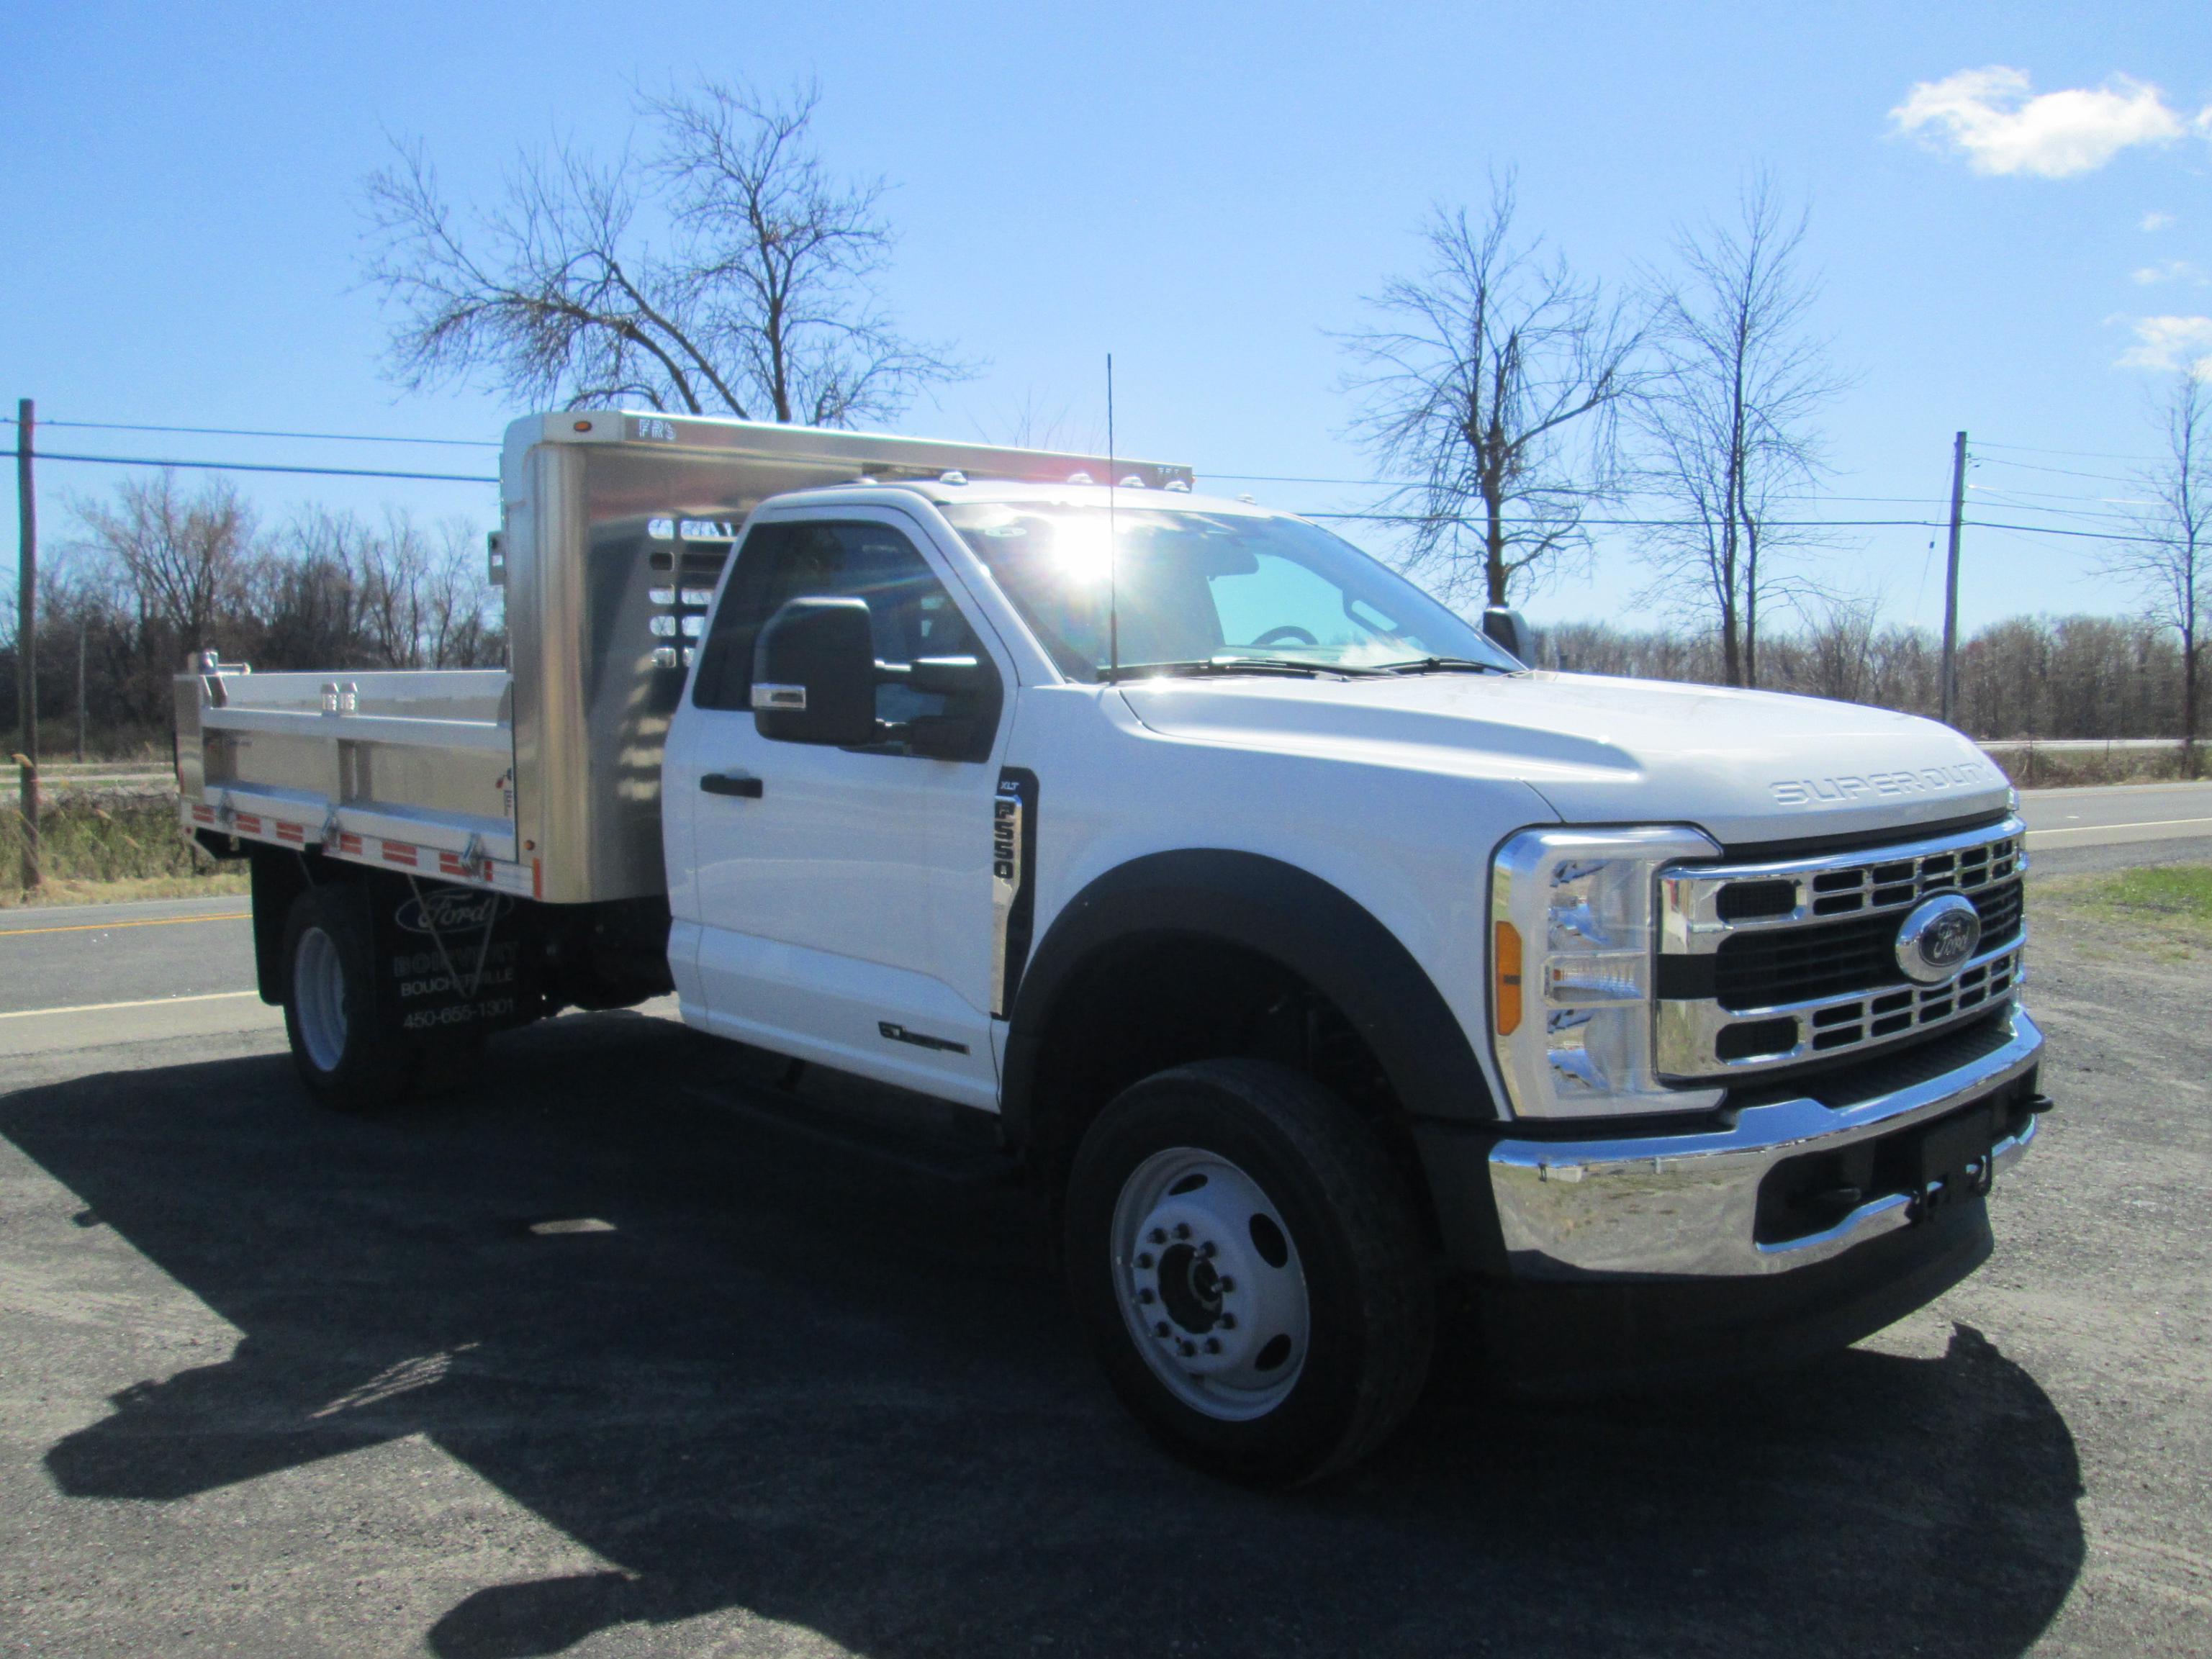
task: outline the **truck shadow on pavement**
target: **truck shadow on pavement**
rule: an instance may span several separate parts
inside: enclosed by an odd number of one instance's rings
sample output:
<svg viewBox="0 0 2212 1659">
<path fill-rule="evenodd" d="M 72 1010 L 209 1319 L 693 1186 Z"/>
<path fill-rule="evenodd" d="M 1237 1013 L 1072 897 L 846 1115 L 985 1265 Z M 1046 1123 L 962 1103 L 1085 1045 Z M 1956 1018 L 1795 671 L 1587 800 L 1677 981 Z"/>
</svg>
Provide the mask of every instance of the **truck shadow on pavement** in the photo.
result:
<svg viewBox="0 0 2212 1659">
<path fill-rule="evenodd" d="M 2067 1425 L 2031 1376 L 1963 1324 L 1939 1358 L 1851 1352 L 1797 1371 L 1675 1395 L 1571 1405 L 1504 1405 L 1485 1396 L 1467 1360 L 1448 1354 L 1422 1410 L 1392 1448 L 1351 1476 L 1289 1496 L 1249 1493 L 1196 1477 L 1149 1448 L 1094 1378 L 1019 1194 L 932 1182 L 686 1094 L 727 1064 L 719 1049 L 662 1022 L 599 1015 L 505 1038 L 485 1086 L 464 1101 L 380 1122 L 320 1116 L 300 1100 L 282 1057 L 89 1077 L 0 1099 L 0 1129 L 145 1256 L 246 1334 L 228 1359 L 124 1389 L 108 1417 L 49 1449 L 52 1479 L 72 1498 L 171 1501 L 419 1434 L 611 1565 L 573 1576 L 483 1584 L 458 1540 L 448 1568 L 433 1543 L 420 1568 L 453 1596 L 430 1630 L 382 1632 L 453 1659 L 549 1654 L 626 1625 L 638 1650 L 737 1646 L 745 1614 L 803 1626 L 859 1653 L 1376 1653 L 1731 1651 L 2021 1653 L 2059 1608 L 2083 1561 L 2076 1457 Z M 372 1481 L 315 1488 L 335 1513 L 409 1501 Z"/>
</svg>

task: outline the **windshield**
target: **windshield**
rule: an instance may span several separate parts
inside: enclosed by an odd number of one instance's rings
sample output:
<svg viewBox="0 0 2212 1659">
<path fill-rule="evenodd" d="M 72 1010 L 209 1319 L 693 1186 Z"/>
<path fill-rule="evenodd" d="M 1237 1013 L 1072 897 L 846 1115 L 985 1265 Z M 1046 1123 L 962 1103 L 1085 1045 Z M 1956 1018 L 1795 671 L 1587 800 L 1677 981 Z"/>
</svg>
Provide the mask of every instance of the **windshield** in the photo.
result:
<svg viewBox="0 0 2212 1659">
<path fill-rule="evenodd" d="M 1109 558 L 1106 509 L 1054 504 L 974 503 L 943 508 L 1066 674 L 1085 683 L 1104 678 L 1109 661 L 1109 595 L 1114 592 L 1122 672 L 1155 667 L 1230 672 L 1269 668 L 1352 673 L 1416 671 L 1445 663 L 1508 672 L 1519 666 L 1470 624 L 1345 541 L 1304 520 L 1118 505 L 1114 515 L 1118 557 Z"/>
</svg>

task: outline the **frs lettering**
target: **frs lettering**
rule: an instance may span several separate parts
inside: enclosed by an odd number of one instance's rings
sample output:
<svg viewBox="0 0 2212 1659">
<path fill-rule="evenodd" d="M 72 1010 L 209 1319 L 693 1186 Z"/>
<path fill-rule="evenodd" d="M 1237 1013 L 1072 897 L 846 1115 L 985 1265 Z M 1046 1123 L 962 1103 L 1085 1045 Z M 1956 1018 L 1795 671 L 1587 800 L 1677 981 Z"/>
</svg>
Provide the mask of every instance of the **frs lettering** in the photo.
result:
<svg viewBox="0 0 2212 1659">
<path fill-rule="evenodd" d="M 1786 806 L 1844 802 L 1875 797 L 1895 797 L 1969 787 L 1987 781 L 1991 769 L 1984 764 L 1969 762 L 1907 771 L 1882 772 L 1813 779 L 1775 781 L 1768 786 L 1778 804 Z"/>
</svg>

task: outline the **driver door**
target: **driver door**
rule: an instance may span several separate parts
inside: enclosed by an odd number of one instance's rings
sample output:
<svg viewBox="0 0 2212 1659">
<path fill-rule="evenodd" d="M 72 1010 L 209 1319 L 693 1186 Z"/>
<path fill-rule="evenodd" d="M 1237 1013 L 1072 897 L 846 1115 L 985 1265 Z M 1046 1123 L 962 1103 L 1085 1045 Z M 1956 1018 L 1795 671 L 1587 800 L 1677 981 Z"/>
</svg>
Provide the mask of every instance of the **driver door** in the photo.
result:
<svg viewBox="0 0 2212 1659">
<path fill-rule="evenodd" d="M 922 550 L 920 530 L 895 512 L 858 509 L 836 515 L 755 524 L 742 545 L 707 638 L 664 771 L 666 797 L 680 794 L 690 817 L 693 879 L 687 899 L 696 940 L 686 1017 L 719 1034 L 994 1110 L 997 1081 L 988 1027 L 993 800 L 1011 672 L 986 623 L 970 615 Z M 896 738 L 853 749 L 768 739 L 757 731 L 750 705 L 753 647 L 763 624 L 790 599 L 854 597 L 866 601 L 878 660 L 972 655 L 990 667 L 989 730 L 978 732 L 970 759 L 930 758 Z M 877 719 L 891 726 L 945 712 L 944 697 L 887 684 L 877 689 Z"/>
</svg>

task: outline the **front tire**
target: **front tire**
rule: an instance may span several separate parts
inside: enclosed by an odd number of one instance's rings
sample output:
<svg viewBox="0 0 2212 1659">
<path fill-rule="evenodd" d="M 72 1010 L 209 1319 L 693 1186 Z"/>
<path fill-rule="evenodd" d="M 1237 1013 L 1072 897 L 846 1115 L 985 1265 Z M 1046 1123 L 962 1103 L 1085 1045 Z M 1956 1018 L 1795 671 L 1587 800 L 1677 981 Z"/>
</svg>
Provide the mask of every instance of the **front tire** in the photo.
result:
<svg viewBox="0 0 2212 1659">
<path fill-rule="evenodd" d="M 1373 1133 L 1344 1101 L 1301 1073 L 1265 1062 L 1221 1060 L 1174 1068 L 1139 1083 L 1109 1104 L 1085 1135 L 1073 1164 L 1066 1204 L 1066 1251 L 1077 1311 L 1112 1386 L 1131 1413 L 1176 1455 L 1212 1472 L 1255 1482 L 1295 1484 L 1349 1465 L 1382 1444 L 1415 1403 L 1425 1378 L 1435 1333 L 1436 1298 L 1412 1193 Z"/>
<path fill-rule="evenodd" d="M 287 919 L 283 951 L 285 1024 L 295 1069 L 309 1092 L 325 1105 L 352 1113 L 391 1109 L 410 1099 L 419 1087 L 422 1056 L 419 1046 L 385 1035 L 379 1029 L 374 986 L 374 956 L 364 893 L 351 883 L 313 886 L 295 900 Z"/>
</svg>

